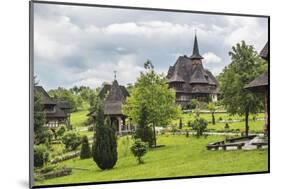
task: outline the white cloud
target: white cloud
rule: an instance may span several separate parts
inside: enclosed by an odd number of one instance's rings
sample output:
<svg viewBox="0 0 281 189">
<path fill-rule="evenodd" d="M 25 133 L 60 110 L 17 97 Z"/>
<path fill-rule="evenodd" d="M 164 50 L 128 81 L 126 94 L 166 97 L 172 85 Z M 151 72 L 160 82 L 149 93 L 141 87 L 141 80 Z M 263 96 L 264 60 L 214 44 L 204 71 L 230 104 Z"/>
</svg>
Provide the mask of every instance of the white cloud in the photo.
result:
<svg viewBox="0 0 281 189">
<path fill-rule="evenodd" d="M 117 79 L 119 83 L 125 85 L 131 82 L 135 82 L 136 80 L 136 76 L 138 76 L 141 70 L 143 72 L 143 68 L 136 64 L 136 56 L 134 55 L 126 55 L 122 57 L 121 56 L 117 63 L 112 62 L 108 63 L 102 63 L 98 64 L 95 68 L 87 70 L 78 74 L 77 79 L 78 81 L 73 84 L 76 85 L 85 85 L 95 87 L 101 86 L 103 82 L 109 82 L 113 81 L 114 77 L 114 71 L 117 71 Z"/>
<path fill-rule="evenodd" d="M 208 52 L 204 54 L 203 53 L 204 61 L 208 64 L 213 64 L 220 63 L 222 60 L 222 58 L 221 58 L 214 53 L 212 52 Z"/>
<path fill-rule="evenodd" d="M 169 66 L 174 64 L 179 55 L 191 55 L 192 51 L 195 28 L 197 31 L 198 41 L 201 54 L 206 58 L 203 61 L 204 66 L 215 74 L 219 73 L 225 65 L 229 63 L 228 51 L 232 48 L 230 47 L 243 39 L 253 45 L 260 50 L 267 40 L 267 25 L 264 19 L 257 18 L 224 16 L 189 14 L 154 12 L 146 12 L 114 9 L 116 11 L 96 8 L 93 12 L 94 8 L 58 6 L 52 5 L 47 7 L 42 4 L 40 9 L 35 8 L 35 73 L 42 82 L 48 88 L 55 88 L 59 86 L 70 87 L 74 85 L 88 85 L 94 87 L 100 86 L 104 82 L 111 82 L 113 79 L 113 70 L 118 71 L 117 78 L 121 84 L 125 84 L 134 82 L 142 69 L 143 62 L 150 59 L 158 73 L 167 73 Z"/>
</svg>

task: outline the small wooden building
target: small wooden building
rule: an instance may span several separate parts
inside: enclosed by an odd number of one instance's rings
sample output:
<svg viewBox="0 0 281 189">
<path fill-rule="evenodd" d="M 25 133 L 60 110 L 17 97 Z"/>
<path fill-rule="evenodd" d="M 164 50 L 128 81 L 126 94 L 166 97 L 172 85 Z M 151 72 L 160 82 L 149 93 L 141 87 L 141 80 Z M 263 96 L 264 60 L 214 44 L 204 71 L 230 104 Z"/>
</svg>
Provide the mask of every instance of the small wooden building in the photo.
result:
<svg viewBox="0 0 281 189">
<path fill-rule="evenodd" d="M 259 76 L 244 87 L 247 89 L 253 92 L 258 93 L 263 93 L 265 97 L 265 125 L 264 130 L 266 134 L 268 131 L 268 95 L 269 91 L 268 81 L 268 71 L 265 71 L 264 73 Z M 269 61 L 268 46 L 268 41 L 260 53 L 260 56 L 268 62 Z"/>
<path fill-rule="evenodd" d="M 122 106 L 129 95 L 128 91 L 127 90 L 124 86 L 118 84 L 117 80 L 115 79 L 112 84 L 104 84 L 100 92 L 99 93 L 99 97 L 104 100 L 104 114 L 110 118 L 112 126 L 116 126 L 116 131 L 120 134 L 128 132 L 130 132 L 132 128 L 130 127 L 130 123 L 129 121 L 126 125 L 126 120 L 127 116 L 126 115 L 122 113 Z M 94 120 L 96 116 L 96 112 L 91 112 L 90 115 L 94 117 Z"/>
<path fill-rule="evenodd" d="M 175 89 L 176 93 L 176 103 L 180 104 L 184 109 L 190 108 L 188 106 L 191 99 L 198 99 L 199 101 L 203 101 L 208 102 L 209 100 L 213 101 L 217 101 L 217 96 L 219 92 L 219 83 L 210 71 L 204 68 L 202 62 L 203 57 L 200 55 L 197 40 L 197 36 L 195 35 L 194 43 L 193 48 L 193 54 L 189 57 L 185 55 L 179 56 L 175 64 L 169 68 L 167 76 L 169 87 Z"/>
<path fill-rule="evenodd" d="M 66 101 L 57 101 L 51 98 L 42 86 L 35 86 L 35 93 L 39 93 L 41 98 L 41 103 L 43 106 L 43 111 L 45 112 L 46 124 L 47 127 L 54 128 L 58 127 L 61 124 L 65 124 L 68 128 L 70 125 L 70 112 L 71 108 L 70 104 Z"/>
</svg>

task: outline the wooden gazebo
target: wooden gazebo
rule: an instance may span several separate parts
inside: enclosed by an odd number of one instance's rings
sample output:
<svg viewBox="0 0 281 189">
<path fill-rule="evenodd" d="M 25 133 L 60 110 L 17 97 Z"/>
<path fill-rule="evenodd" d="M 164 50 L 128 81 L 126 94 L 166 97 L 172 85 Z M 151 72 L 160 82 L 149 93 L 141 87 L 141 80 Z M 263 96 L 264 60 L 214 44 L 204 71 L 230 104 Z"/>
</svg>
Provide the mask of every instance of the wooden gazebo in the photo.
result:
<svg viewBox="0 0 281 189">
<path fill-rule="evenodd" d="M 129 95 L 129 94 L 125 87 L 121 85 L 119 85 L 116 79 L 115 79 L 112 84 L 105 84 L 101 90 L 99 94 L 99 97 L 104 100 L 104 115 L 108 116 L 110 118 L 111 124 L 111 125 L 116 127 L 116 131 L 120 134 L 131 131 L 130 123 L 126 125 L 126 120 L 127 116 L 122 112 L 122 106 Z M 96 112 L 94 111 L 89 114 L 90 115 L 95 119 L 96 117 Z"/>
<path fill-rule="evenodd" d="M 266 71 L 255 79 L 245 86 L 245 89 L 247 89 L 255 93 L 263 93 L 265 97 L 265 126 L 264 130 L 267 135 L 268 129 L 268 96 L 269 92 L 268 77 L 268 71 Z M 269 58 L 268 51 L 268 43 L 266 43 L 266 44 L 260 53 L 260 56 L 268 62 Z"/>
</svg>

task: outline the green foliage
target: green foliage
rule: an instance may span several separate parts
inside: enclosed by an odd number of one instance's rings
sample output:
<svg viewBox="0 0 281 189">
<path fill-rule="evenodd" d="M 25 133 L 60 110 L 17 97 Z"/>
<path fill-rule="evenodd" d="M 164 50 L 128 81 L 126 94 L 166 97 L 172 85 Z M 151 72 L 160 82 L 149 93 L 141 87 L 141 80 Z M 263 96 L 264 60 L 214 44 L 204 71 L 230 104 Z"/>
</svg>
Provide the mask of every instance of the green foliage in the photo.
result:
<svg viewBox="0 0 281 189">
<path fill-rule="evenodd" d="M 124 157 L 128 155 L 130 140 L 129 136 L 128 135 L 124 137 L 122 137 L 120 138 L 121 142 L 120 143 L 120 149 L 122 150 L 121 153 L 122 151 L 122 156 Z"/>
<path fill-rule="evenodd" d="M 211 112 L 212 116 L 212 124 L 215 125 L 216 124 L 215 121 L 215 116 L 214 115 L 216 110 L 216 106 L 215 103 L 209 102 L 208 105 L 208 110 Z"/>
<path fill-rule="evenodd" d="M 107 171 L 101 171 L 92 161 L 75 159 L 75 161 L 67 161 L 60 163 L 69 167 L 85 169 L 82 171 L 74 170 L 72 175 L 63 177 L 59 177 L 41 182 L 35 182 L 35 186 L 46 185 L 53 185 L 63 183 L 70 183 L 105 182 L 110 181 L 134 179 L 152 178 L 157 178 L 178 177 L 183 175 L 187 176 L 200 175 L 223 174 L 232 173 L 268 171 L 268 150 L 251 150 L 247 151 L 241 150 L 232 150 L 225 152 L 219 151 L 209 151 L 205 150 L 205 146 L 210 143 L 217 141 L 222 141 L 226 138 L 223 136 L 216 136 L 210 135 L 207 139 L 201 138 L 197 139 L 193 137 L 186 137 L 182 135 L 171 136 L 167 137 L 163 135 L 158 137 L 159 142 L 166 145 L 166 147 L 158 148 L 154 150 L 150 150 L 144 157 L 145 163 L 139 166 L 137 166 L 136 158 L 132 155 L 118 158 L 118 168 Z M 205 164 L 204 168 L 201 167 Z"/>
<path fill-rule="evenodd" d="M 134 156 L 137 157 L 137 160 L 139 164 L 141 164 L 145 162 L 143 161 L 142 158 L 146 153 L 147 151 L 147 147 L 146 144 L 139 139 L 136 139 L 132 146 L 131 145 L 131 150 Z"/>
<path fill-rule="evenodd" d="M 225 128 L 224 126 L 225 129 L 229 129 L 230 127 L 228 123 L 225 123 Z"/>
<path fill-rule="evenodd" d="M 96 102 L 98 94 L 98 89 L 96 89 L 94 90 L 89 87 L 85 86 L 79 86 L 81 87 L 74 86 L 73 88 L 69 89 L 70 90 L 61 87 L 48 91 L 48 94 L 52 97 L 57 100 L 64 100 L 69 102 L 72 108 L 72 112 L 76 111 L 80 109 L 86 109 L 94 105 Z"/>
<path fill-rule="evenodd" d="M 62 142 L 65 146 L 65 149 L 68 150 L 73 150 L 77 149 L 77 148 L 81 143 L 81 138 L 79 133 L 74 131 L 69 131 L 65 133 L 62 138 Z"/>
<path fill-rule="evenodd" d="M 59 135 L 61 138 L 66 131 L 66 127 L 65 126 L 61 126 L 57 129 L 56 133 L 58 137 Z"/>
<path fill-rule="evenodd" d="M 34 153 L 34 167 L 42 167 L 46 164 L 49 159 L 49 152 L 46 146 L 47 145 L 41 144 L 39 145 L 34 145 L 34 149 L 33 147 Z"/>
<path fill-rule="evenodd" d="M 204 132 L 207 128 L 208 123 L 205 119 L 198 117 L 196 117 L 196 119 L 190 123 L 190 125 L 192 128 L 192 129 L 196 131 L 196 136 L 198 137 L 202 136 Z"/>
<path fill-rule="evenodd" d="M 43 108 L 44 108 L 42 104 L 41 105 L 42 98 L 41 94 L 35 90 L 34 91 L 34 143 L 37 144 L 41 144 L 47 142 L 48 138 L 47 134 L 46 136 L 46 130 L 47 132 L 48 128 L 44 126 L 46 122 L 45 115 Z"/>
<path fill-rule="evenodd" d="M 182 120 L 180 117 L 179 124 L 179 129 L 182 129 L 183 125 Z"/>
<path fill-rule="evenodd" d="M 199 105 L 199 101 L 196 99 L 191 99 L 189 103 L 189 107 L 190 109 L 194 109 L 198 107 Z"/>
<path fill-rule="evenodd" d="M 70 105 L 72 109 L 72 111 L 77 111 L 78 107 L 78 103 L 81 102 L 79 98 L 80 97 L 78 97 L 71 92 L 71 91 L 61 87 L 57 88 L 59 89 L 53 89 L 49 91 L 48 92 L 49 95 L 53 98 L 57 100 L 62 100 L 67 101 Z"/>
<path fill-rule="evenodd" d="M 117 143 L 116 132 L 114 128 L 110 126 L 110 122 L 107 118 L 106 122 L 102 106 L 101 104 L 98 105 L 97 114 L 97 118 L 95 132 L 94 138 L 94 142 L 92 147 L 93 155 L 93 159 L 96 163 L 99 168 L 103 170 L 108 169 L 112 169 L 116 163 L 117 161 Z"/>
<path fill-rule="evenodd" d="M 219 79 L 221 84 L 220 89 L 222 96 L 222 103 L 225 107 L 229 113 L 234 114 L 245 115 L 245 120 L 246 134 L 248 134 L 248 119 L 249 113 L 256 113 L 261 110 L 263 105 L 263 101 L 261 97 L 256 94 L 244 89 L 245 85 L 252 81 L 259 75 L 264 72 L 264 61 L 259 57 L 257 53 L 252 46 L 247 45 L 244 41 L 241 42 L 232 47 L 232 51 L 228 53 L 231 57 L 231 64 L 224 68 L 223 72 L 220 74 Z"/>
<path fill-rule="evenodd" d="M 142 107 L 145 107 L 147 112 L 147 122 L 149 126 L 152 126 L 154 131 L 155 131 L 155 126 L 164 126 L 168 124 L 171 120 L 179 116 L 181 110 L 180 107 L 175 104 L 175 91 L 169 88 L 165 77 L 156 73 L 153 69 L 153 65 L 149 61 L 144 64 L 145 69 L 146 67 L 146 72 L 141 72 L 140 76 L 134 86 L 131 91 L 130 97 L 127 98 L 125 103 L 122 108 L 123 112 L 131 118 L 134 123 L 138 123 L 139 117 L 141 113 Z M 156 139 L 155 132 L 154 132 L 154 145 L 156 145 Z"/>
<path fill-rule="evenodd" d="M 151 147 L 153 146 L 153 132 L 151 128 L 151 127 L 146 126 L 144 127 L 137 127 L 134 138 L 137 139 L 141 139 L 143 142 L 147 142 L 150 148 Z"/>
<path fill-rule="evenodd" d="M 136 131 L 134 136 L 136 139 L 138 138 L 142 140 L 143 142 L 147 142 L 149 145 L 149 147 L 152 147 L 153 145 L 153 133 L 151 127 L 148 126 L 148 112 L 146 107 L 141 105 L 139 115 L 137 122 L 138 122 Z"/>
<path fill-rule="evenodd" d="M 91 151 L 88 140 L 88 137 L 87 136 L 83 136 L 82 139 L 82 145 L 80 154 L 80 158 L 82 159 L 86 159 L 91 157 L 92 156 Z"/>
</svg>

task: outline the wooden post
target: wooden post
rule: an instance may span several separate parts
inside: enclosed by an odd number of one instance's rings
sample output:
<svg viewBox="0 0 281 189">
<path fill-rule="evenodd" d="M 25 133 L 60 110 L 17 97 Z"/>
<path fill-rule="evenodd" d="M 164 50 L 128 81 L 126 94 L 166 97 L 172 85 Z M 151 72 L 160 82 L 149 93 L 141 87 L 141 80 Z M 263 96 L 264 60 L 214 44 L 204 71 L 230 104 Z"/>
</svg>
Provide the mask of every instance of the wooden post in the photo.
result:
<svg viewBox="0 0 281 189">
<path fill-rule="evenodd" d="M 120 117 L 117 118 L 118 122 L 119 133 L 121 136 L 122 132 L 122 125 L 121 121 L 122 121 Z"/>
<path fill-rule="evenodd" d="M 268 130 L 268 101 L 267 103 L 268 99 L 267 89 L 265 92 L 265 119 L 264 132 L 266 136 L 268 133 L 267 134 Z"/>
</svg>

